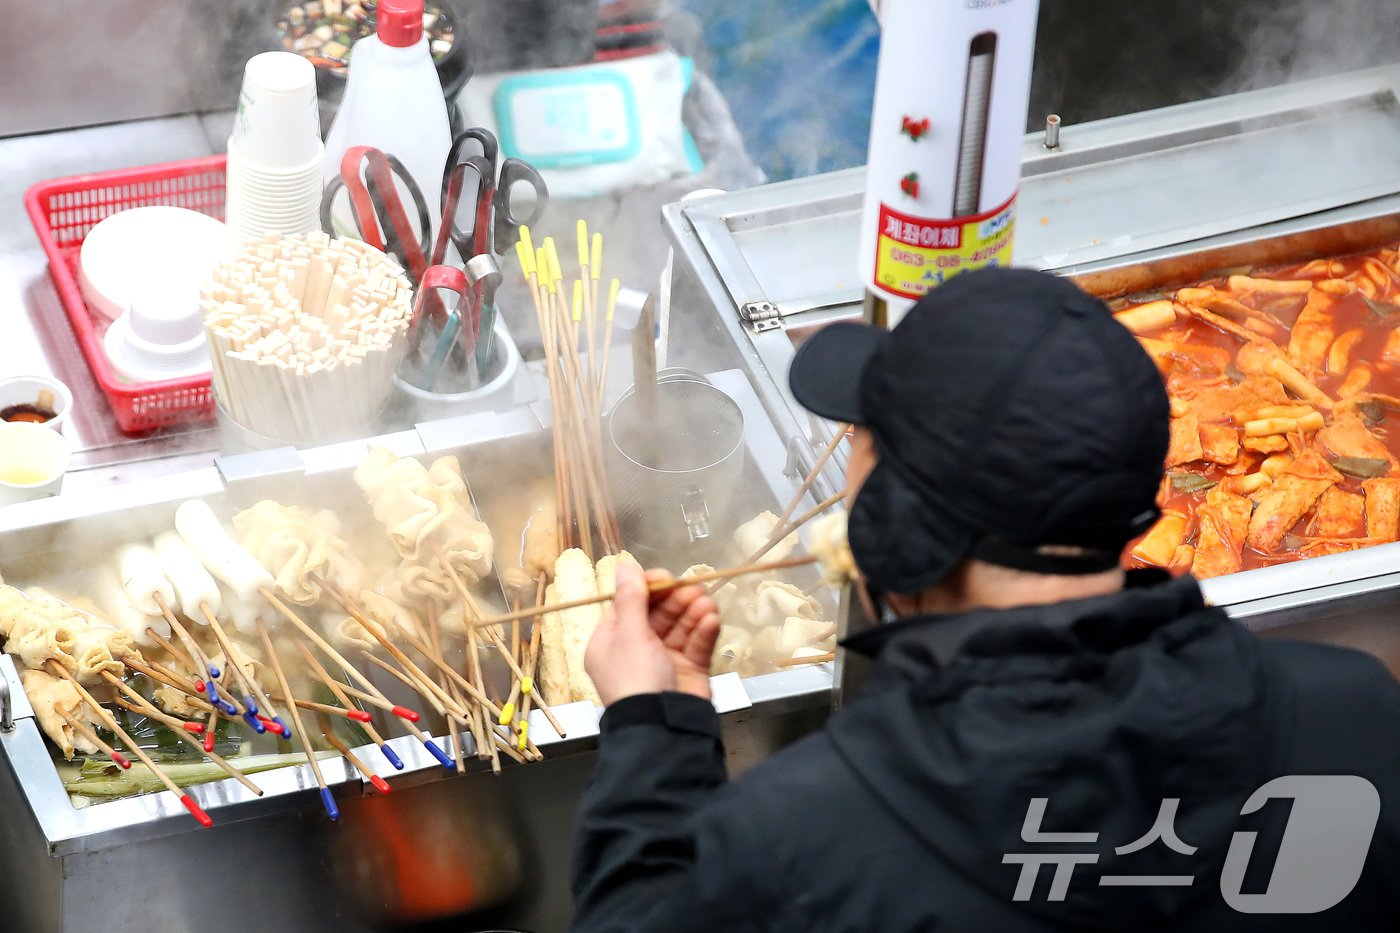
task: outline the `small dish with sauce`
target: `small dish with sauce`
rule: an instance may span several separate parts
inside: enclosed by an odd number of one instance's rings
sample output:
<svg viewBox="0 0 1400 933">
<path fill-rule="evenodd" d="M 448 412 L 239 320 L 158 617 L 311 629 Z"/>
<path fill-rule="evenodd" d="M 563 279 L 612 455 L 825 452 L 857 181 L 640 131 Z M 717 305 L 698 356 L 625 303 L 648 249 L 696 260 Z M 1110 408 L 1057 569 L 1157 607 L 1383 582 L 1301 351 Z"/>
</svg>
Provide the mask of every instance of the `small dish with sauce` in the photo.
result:
<svg viewBox="0 0 1400 933">
<path fill-rule="evenodd" d="M 66 385 L 49 376 L 16 376 L 0 380 L 0 423 L 26 423 L 39 424 L 60 432 L 73 406 L 72 393 Z"/>
</svg>

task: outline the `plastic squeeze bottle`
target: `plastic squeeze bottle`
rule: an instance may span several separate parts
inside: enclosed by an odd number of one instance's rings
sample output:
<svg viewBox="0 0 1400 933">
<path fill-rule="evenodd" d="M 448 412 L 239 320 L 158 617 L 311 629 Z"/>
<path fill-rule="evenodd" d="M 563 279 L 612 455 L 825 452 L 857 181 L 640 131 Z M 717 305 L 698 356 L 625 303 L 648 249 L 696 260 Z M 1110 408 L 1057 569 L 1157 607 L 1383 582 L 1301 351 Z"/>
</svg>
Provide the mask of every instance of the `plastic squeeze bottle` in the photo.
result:
<svg viewBox="0 0 1400 933">
<path fill-rule="evenodd" d="M 377 34 L 360 39 L 353 45 L 345 93 L 325 143 L 324 177 L 328 181 L 339 174 L 342 156 L 352 146 L 372 146 L 398 158 L 426 199 L 434 235 L 439 227 L 442 173 L 451 142 L 451 131 L 442 88 L 423 28 L 424 0 L 380 0 L 377 9 Z M 332 216 L 334 228 L 325 232 L 343 236 L 353 231 L 348 201 L 341 195 Z M 411 195 L 402 184 L 396 186 L 410 221 L 417 222 Z"/>
</svg>

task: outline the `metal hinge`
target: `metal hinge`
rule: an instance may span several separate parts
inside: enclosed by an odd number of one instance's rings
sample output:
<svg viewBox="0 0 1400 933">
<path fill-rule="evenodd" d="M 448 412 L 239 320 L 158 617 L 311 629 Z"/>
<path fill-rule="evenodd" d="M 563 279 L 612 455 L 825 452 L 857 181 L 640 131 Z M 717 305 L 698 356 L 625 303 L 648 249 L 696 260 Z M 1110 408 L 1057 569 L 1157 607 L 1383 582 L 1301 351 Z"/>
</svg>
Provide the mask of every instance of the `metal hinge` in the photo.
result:
<svg viewBox="0 0 1400 933">
<path fill-rule="evenodd" d="M 741 319 L 756 333 L 762 333 L 768 331 L 783 328 L 782 313 L 776 305 L 766 300 L 747 303 L 740 308 Z"/>
<path fill-rule="evenodd" d="M 861 290 L 843 289 L 785 301 L 782 307 L 766 299 L 746 303 L 739 308 L 740 319 L 755 333 L 759 333 L 784 328 L 784 318 L 812 311 L 828 310 L 853 306 L 858 312 L 862 297 Z"/>
</svg>

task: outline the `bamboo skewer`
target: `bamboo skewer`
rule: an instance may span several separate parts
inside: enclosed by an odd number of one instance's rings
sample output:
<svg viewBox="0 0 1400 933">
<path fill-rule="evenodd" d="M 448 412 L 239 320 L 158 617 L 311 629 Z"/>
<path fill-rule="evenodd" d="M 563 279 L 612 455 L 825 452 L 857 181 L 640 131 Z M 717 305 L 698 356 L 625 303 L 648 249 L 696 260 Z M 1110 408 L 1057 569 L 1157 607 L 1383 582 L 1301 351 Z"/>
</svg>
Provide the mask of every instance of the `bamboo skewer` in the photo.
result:
<svg viewBox="0 0 1400 933">
<path fill-rule="evenodd" d="M 381 793 L 386 795 L 392 792 L 391 786 L 381 777 L 376 774 L 357 756 L 350 749 L 346 744 L 335 735 L 330 722 L 323 718 L 323 714 L 318 714 L 318 723 L 327 742 L 341 754 Z"/>
<path fill-rule="evenodd" d="M 257 715 L 259 702 L 267 711 L 267 718 L 286 729 L 272 706 L 265 692 L 235 659 L 232 643 L 208 604 L 202 603 L 200 607 L 225 655 L 225 666 L 233 668 L 235 676 L 243 685 L 246 691 L 244 699 L 246 708 L 244 717 L 259 735 L 267 730 Z"/>
<path fill-rule="evenodd" d="M 517 252 L 523 276 L 529 285 L 541 333 L 550 387 L 553 429 L 558 540 L 563 548 L 579 547 L 593 560 L 596 543 L 605 553 L 615 553 L 622 548 L 602 457 L 601 409 L 604 389 L 604 373 L 597 363 L 597 287 L 601 264 L 601 237 L 594 234 L 592 256 L 587 250 L 586 225 L 580 224 L 579 256 L 582 278 L 573 280 L 572 313 L 553 238 L 545 238 L 544 247 L 531 251 L 525 229 Z M 589 356 L 586 368 L 579 359 L 581 330 Z M 603 351 L 605 361 L 610 332 Z"/>
<path fill-rule="evenodd" d="M 726 569 L 712 571 L 685 578 L 676 578 L 648 583 L 648 592 L 653 596 L 684 586 L 711 582 L 750 574 L 771 572 L 818 563 L 816 556 L 804 556 L 773 562 L 742 565 Z M 474 626 L 498 625 L 502 623 L 536 616 L 548 613 L 565 611 L 606 602 L 613 599 L 613 594 L 610 593 L 562 603 L 547 604 L 530 607 L 496 616 L 472 620 L 468 624 Z"/>
<path fill-rule="evenodd" d="M 218 715 L 218 710 L 211 706 L 203 734 L 202 749 L 205 754 L 212 754 L 216 745 L 217 735 L 216 735 Z"/>
<path fill-rule="evenodd" d="M 65 711 L 54 707 L 56 711 L 72 730 L 93 744 L 123 770 L 129 770 L 131 766 L 130 760 L 104 741 L 88 725 Z"/>
<path fill-rule="evenodd" d="M 282 694 L 271 695 L 280 702 L 286 703 L 291 702 L 300 709 L 327 715 L 335 715 L 361 724 L 370 722 L 372 717 L 366 712 L 356 709 L 349 709 L 319 702 L 297 698 L 289 698 Z"/>
<path fill-rule="evenodd" d="M 433 736 L 427 731 L 412 725 L 409 730 L 446 769 L 455 769 L 455 763 L 452 758 L 444 753 L 433 741 Z M 381 659 L 366 651 L 362 656 L 368 661 L 401 681 L 412 690 L 418 689 L 414 682 L 399 670 Z M 431 706 L 446 719 L 450 715 L 437 702 L 435 698 L 427 697 Z"/>
<path fill-rule="evenodd" d="M 286 620 L 290 622 L 319 649 L 338 664 L 367 691 L 377 696 L 386 703 L 390 701 L 358 669 L 318 633 L 307 624 L 269 589 L 261 588 L 260 593 Z"/>
<path fill-rule="evenodd" d="M 148 627 L 146 633 L 156 644 L 167 652 L 177 663 L 182 664 L 191 670 L 195 671 L 195 662 L 186 653 L 153 629 Z"/>
<path fill-rule="evenodd" d="M 516 662 L 514 657 L 491 626 L 482 629 L 505 659 L 513 674 L 525 693 L 532 692 L 533 682 Z M 439 548 L 440 558 L 464 603 L 472 612 L 477 619 L 483 618 L 483 614 L 458 573 L 445 561 L 445 556 Z M 536 697 L 536 705 L 562 739 L 567 736 L 566 732 L 542 697 Z M 474 639 L 477 625 L 469 625 L 468 630 L 469 639 Z M 479 665 L 476 670 L 478 688 L 480 688 Z M 512 624 L 518 624 L 519 619 L 514 619 Z"/>
<path fill-rule="evenodd" d="M 352 706 L 348 694 L 351 689 L 333 679 L 325 668 L 310 650 L 299 640 L 294 640 L 294 644 L 317 678 L 321 680 L 343 705 L 348 708 Z M 367 721 L 363 725 L 365 732 L 378 747 L 396 770 L 403 770 L 404 764 L 397 754 L 391 749 L 372 723 Z"/>
<path fill-rule="evenodd" d="M 104 679 L 124 695 L 130 698 L 131 704 L 143 714 L 164 724 L 183 740 L 203 753 L 215 764 L 257 796 L 263 796 L 264 792 L 242 772 L 222 757 L 214 753 L 207 737 L 213 730 L 206 731 L 206 738 L 203 744 L 185 730 L 183 721 L 162 711 L 139 693 L 131 688 L 110 672 L 103 672 Z"/>
<path fill-rule="evenodd" d="M 606 398 L 606 384 L 608 367 L 612 341 L 613 323 L 616 306 L 620 290 L 620 280 L 615 278 L 610 281 L 609 293 L 604 325 L 604 334 L 602 346 L 602 359 L 599 380 L 599 390 Z M 594 281 L 595 294 L 597 289 L 597 277 Z"/>
<path fill-rule="evenodd" d="M 751 563 L 760 559 L 779 542 L 785 538 L 803 522 L 794 522 L 791 527 L 786 527 L 788 520 L 813 484 L 823 467 L 833 454 L 852 426 L 848 423 L 839 426 L 830 441 L 821 453 L 778 519 L 768 540 L 764 545 L 746 558 L 746 563 Z M 827 499 L 827 504 L 833 504 L 845 495 Z"/>
<path fill-rule="evenodd" d="M 829 662 L 834 660 L 835 655 L 834 651 L 819 655 L 808 657 L 782 659 L 774 662 L 775 666 L 780 667 L 788 667 Z"/>
<path fill-rule="evenodd" d="M 540 699 L 538 691 L 532 689 L 528 691 L 523 691 L 520 706 L 517 746 L 523 751 L 529 742 L 528 730 L 530 706 L 533 699 Z M 543 625 L 537 621 L 532 624 L 530 642 L 526 649 L 527 658 L 523 669 L 530 674 L 532 686 L 541 647 Z M 536 582 L 536 591 L 535 602 L 537 606 L 543 604 L 546 590 L 546 576 L 541 573 Z"/>
<path fill-rule="evenodd" d="M 296 705 L 292 704 L 288 708 L 288 712 L 292 719 L 314 776 L 320 788 L 321 800 L 329 818 L 334 821 L 339 819 L 339 811 L 325 779 Z M 282 696 L 289 697 L 293 695 L 265 624 L 259 617 L 255 622 L 268 656 L 269 663 L 281 688 Z"/>
<path fill-rule="evenodd" d="M 478 691 L 485 695 L 483 676 L 480 660 L 480 650 L 474 627 L 468 627 L 467 636 L 467 659 L 470 678 Z M 474 704 L 471 709 L 471 725 L 478 756 L 487 754 L 486 727 L 483 721 L 481 704 Z"/>
<path fill-rule="evenodd" d="M 461 718 L 468 716 L 468 711 L 457 705 L 447 693 L 437 686 L 429 676 L 382 633 L 379 624 L 365 616 L 354 602 L 325 581 L 318 577 L 326 592 L 380 644 L 418 685 L 415 689 L 426 698 L 435 699 L 440 706 Z"/>
<path fill-rule="evenodd" d="M 212 671 L 214 667 L 185 626 L 181 624 L 161 595 L 157 593 L 155 598 L 172 629 L 184 644 L 189 656 L 200 667 L 195 671 L 196 685 L 201 681 L 206 685 L 208 701 L 226 711 L 239 715 L 244 711 L 235 703 L 227 703 L 221 699 Z"/>
<path fill-rule="evenodd" d="M 206 828 L 212 827 L 213 821 L 194 799 L 178 787 L 169 777 L 121 727 L 107 710 L 99 704 L 75 677 L 56 661 L 50 660 L 47 665 L 57 675 L 70 682 L 86 704 L 123 743 L 161 782 L 181 803 L 200 824 Z"/>
<path fill-rule="evenodd" d="M 463 732 L 467 730 L 469 724 L 465 721 L 449 718 L 448 723 L 451 729 L 453 744 L 453 756 L 458 774 L 464 774 L 466 770 L 463 745 Z M 429 615 L 429 629 L 427 642 L 431 644 L 437 657 L 443 657 L 441 643 L 441 638 L 436 613 L 430 610 Z M 483 755 L 482 743 L 485 739 L 479 728 L 480 706 L 473 707 L 473 718 L 470 724 L 476 753 L 479 758 Z M 452 683 L 439 670 L 437 679 L 440 686 L 447 691 L 458 704 L 465 706 L 462 696 Z M 424 633 L 421 624 L 414 615 L 414 623 L 421 640 Z"/>
</svg>

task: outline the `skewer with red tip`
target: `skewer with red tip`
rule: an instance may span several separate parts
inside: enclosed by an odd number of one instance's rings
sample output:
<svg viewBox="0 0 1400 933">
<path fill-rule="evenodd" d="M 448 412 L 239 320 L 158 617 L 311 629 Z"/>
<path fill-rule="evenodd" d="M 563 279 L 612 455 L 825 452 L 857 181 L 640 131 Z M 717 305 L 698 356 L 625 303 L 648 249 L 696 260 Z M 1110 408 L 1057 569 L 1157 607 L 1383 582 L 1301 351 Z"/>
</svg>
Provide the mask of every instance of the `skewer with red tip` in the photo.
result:
<svg viewBox="0 0 1400 933">
<path fill-rule="evenodd" d="M 211 828 L 213 825 L 213 820 L 200 806 L 194 799 L 187 794 L 181 794 L 180 799 L 185 807 L 204 828 Z"/>
</svg>

